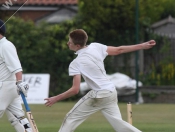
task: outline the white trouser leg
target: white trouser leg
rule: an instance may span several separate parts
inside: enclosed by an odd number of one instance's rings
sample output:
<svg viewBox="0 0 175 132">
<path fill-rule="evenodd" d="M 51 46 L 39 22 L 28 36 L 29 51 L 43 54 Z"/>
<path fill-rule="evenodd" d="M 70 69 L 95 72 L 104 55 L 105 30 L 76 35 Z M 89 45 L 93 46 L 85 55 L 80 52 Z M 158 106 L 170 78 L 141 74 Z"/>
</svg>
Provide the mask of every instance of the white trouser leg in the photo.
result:
<svg viewBox="0 0 175 132">
<path fill-rule="evenodd" d="M 17 132 L 21 132 L 21 127 L 20 129 L 21 124 L 19 124 L 19 122 L 22 123 L 23 121 L 23 127 L 27 125 L 24 124 L 28 124 L 28 120 L 25 118 L 24 117 L 24 110 L 23 112 L 22 107 L 20 97 L 17 92 L 17 87 L 15 83 L 17 82 L 15 81 L 8 81 L 4 82 L 0 82 L 0 117 L 2 117 L 5 111 L 8 118 L 8 119 L 12 124 L 15 128 L 16 130 L 19 129 Z M 29 129 L 28 127 L 27 132 L 32 132 L 30 127 Z"/>
<path fill-rule="evenodd" d="M 108 121 L 112 126 L 116 132 L 142 132 L 130 124 L 123 120 L 122 119 L 120 111 L 118 105 L 117 106 L 118 101 L 117 96 L 117 92 L 113 91 L 109 98 L 108 96 L 106 99 L 107 102 L 109 102 L 109 103 L 105 103 L 107 104 L 103 106 L 103 109 L 101 109 L 102 114 L 103 114 Z"/>
<path fill-rule="evenodd" d="M 102 109 L 105 105 L 109 103 L 110 100 L 105 99 L 111 96 L 111 92 L 109 91 L 99 91 L 101 92 L 93 91 L 93 90 L 91 91 L 78 101 L 75 105 L 66 116 L 59 131 L 60 132 L 72 132 L 85 120 L 92 114 Z M 97 97 L 99 98 L 94 98 Z M 102 98 L 103 97 L 104 97 L 106 98 Z"/>
<path fill-rule="evenodd" d="M 8 106 L 7 111 L 10 111 L 14 117 L 15 116 L 18 120 L 20 124 L 22 124 L 26 132 L 32 132 L 32 128 L 30 126 L 28 119 L 24 117 L 25 115 L 23 110 L 22 107 L 20 98 L 19 97 L 17 98 Z M 7 116 L 10 121 L 11 116 L 8 116 L 8 113 Z"/>
<path fill-rule="evenodd" d="M 101 110 L 102 113 L 114 129 L 117 132 L 142 132 L 130 124 L 123 120 L 122 120 L 121 116 L 120 111 L 117 104 L 116 103 L 112 103 L 110 104 L 105 108 Z"/>
<path fill-rule="evenodd" d="M 2 117 L 4 113 L 7 108 L 13 101 L 13 100 L 19 96 L 17 93 L 17 88 L 16 90 L 15 82 L 0 82 L 0 118 Z"/>
<path fill-rule="evenodd" d="M 92 90 L 75 104 L 75 105 L 66 116 L 59 131 L 60 132 L 72 132 L 85 120 L 92 114 L 100 110 L 115 130 L 117 132 L 142 132 L 128 123 L 122 120 L 120 111 L 117 104 L 117 94 L 114 90 L 114 92 L 103 90 L 105 91 L 94 91 Z"/>
<path fill-rule="evenodd" d="M 64 120 L 61 127 L 60 128 L 59 132 L 72 132 L 85 120 L 92 114 L 98 111 L 100 109 L 98 108 L 93 108 L 93 106 L 86 105 L 88 104 L 88 102 L 92 99 L 86 96 L 84 97 L 77 102 L 73 108 L 69 111 Z"/>
<path fill-rule="evenodd" d="M 6 114 L 8 118 L 8 119 L 17 132 L 32 132 L 32 128 L 31 130 L 28 119 L 23 116 L 24 117 L 17 117 L 12 114 L 9 110 L 6 110 Z"/>
<path fill-rule="evenodd" d="M 6 113 L 6 114 L 8 118 L 8 119 L 14 128 L 15 128 L 16 132 L 25 132 L 25 130 L 23 126 L 19 121 L 11 112 L 7 110 Z"/>
</svg>

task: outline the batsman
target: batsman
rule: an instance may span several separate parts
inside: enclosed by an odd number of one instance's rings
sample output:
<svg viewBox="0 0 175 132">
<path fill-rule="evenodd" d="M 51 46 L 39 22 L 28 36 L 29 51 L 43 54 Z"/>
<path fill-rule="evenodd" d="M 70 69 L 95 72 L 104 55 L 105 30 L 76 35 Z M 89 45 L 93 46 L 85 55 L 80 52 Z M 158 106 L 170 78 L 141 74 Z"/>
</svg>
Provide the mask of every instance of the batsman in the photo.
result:
<svg viewBox="0 0 175 132">
<path fill-rule="evenodd" d="M 0 118 L 6 113 L 8 119 L 12 126 L 15 128 L 16 132 L 32 132 L 28 119 L 26 118 L 24 112 L 22 108 L 19 92 L 23 92 L 26 97 L 29 86 L 26 82 L 22 82 L 22 69 L 20 61 L 18 57 L 17 52 L 15 46 L 11 42 L 7 40 L 5 36 L 6 30 L 5 24 L 1 19 L 0 21 Z"/>
<path fill-rule="evenodd" d="M 114 84 L 110 81 L 106 75 L 106 72 L 104 66 L 104 60 L 107 56 L 111 55 L 117 55 L 143 49 L 149 49 L 153 47 L 156 43 L 154 40 L 150 40 L 150 41 L 139 44 L 126 46 L 118 46 L 120 47 L 108 46 L 96 42 L 86 45 L 88 39 L 88 35 L 83 29 L 77 29 L 70 32 L 69 36 L 69 40 L 67 44 L 70 50 L 75 51 L 78 56 L 70 63 L 69 68 L 69 75 L 73 77 L 73 83 L 71 88 L 65 92 L 56 96 L 44 99 L 46 100 L 45 106 L 51 106 L 58 101 L 65 99 L 79 93 L 81 78 L 81 74 L 85 81 L 91 89 L 84 97 L 82 97 L 68 113 L 65 118 L 58 132 L 72 132 L 84 121 L 91 115 L 96 112 L 100 111 L 112 126 L 116 132 L 142 132 L 136 128 L 122 119 L 120 111 L 118 105 L 117 92 Z"/>
</svg>

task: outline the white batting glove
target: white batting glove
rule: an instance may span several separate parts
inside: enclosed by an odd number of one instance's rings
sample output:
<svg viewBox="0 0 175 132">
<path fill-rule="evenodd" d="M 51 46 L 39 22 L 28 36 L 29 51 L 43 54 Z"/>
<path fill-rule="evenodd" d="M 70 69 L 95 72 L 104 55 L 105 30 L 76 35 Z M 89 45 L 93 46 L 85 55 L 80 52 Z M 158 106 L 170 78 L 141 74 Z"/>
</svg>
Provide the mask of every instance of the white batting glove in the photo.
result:
<svg viewBox="0 0 175 132">
<path fill-rule="evenodd" d="M 18 93 L 21 92 L 26 96 L 24 97 L 27 97 L 27 93 L 28 93 L 29 86 L 26 82 L 18 81 L 16 84 L 18 88 Z"/>
</svg>

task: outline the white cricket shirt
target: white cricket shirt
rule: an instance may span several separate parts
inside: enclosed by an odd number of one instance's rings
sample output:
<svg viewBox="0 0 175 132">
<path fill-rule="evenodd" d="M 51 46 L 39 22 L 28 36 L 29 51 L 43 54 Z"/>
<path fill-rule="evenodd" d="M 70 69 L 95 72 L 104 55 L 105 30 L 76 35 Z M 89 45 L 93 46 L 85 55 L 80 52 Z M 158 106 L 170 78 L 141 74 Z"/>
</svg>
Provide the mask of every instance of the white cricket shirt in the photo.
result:
<svg viewBox="0 0 175 132">
<path fill-rule="evenodd" d="M 111 90 L 111 91 L 115 90 L 115 87 L 113 83 L 107 78 L 106 73 L 104 66 L 104 62 L 103 62 L 107 55 L 108 55 L 106 51 L 107 50 L 107 46 L 99 43 L 92 43 L 85 48 L 84 48 L 77 51 L 77 52 L 75 53 L 79 55 L 70 63 L 69 68 L 69 75 L 72 76 L 79 74 L 81 74 L 87 84 L 91 89 L 96 90 Z"/>
<path fill-rule="evenodd" d="M 16 78 L 15 73 L 22 71 L 21 63 L 20 63 L 17 53 L 15 46 L 9 41 L 5 38 L 7 37 L 2 37 L 4 38 L 0 39 L 0 81 L 16 81 Z"/>
</svg>

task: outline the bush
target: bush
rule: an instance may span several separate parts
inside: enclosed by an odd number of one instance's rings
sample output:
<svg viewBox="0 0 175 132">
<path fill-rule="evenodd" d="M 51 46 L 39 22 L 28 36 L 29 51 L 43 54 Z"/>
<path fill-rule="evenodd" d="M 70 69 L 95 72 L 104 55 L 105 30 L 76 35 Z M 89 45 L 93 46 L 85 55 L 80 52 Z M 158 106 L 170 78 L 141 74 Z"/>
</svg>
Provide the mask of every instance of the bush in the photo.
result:
<svg viewBox="0 0 175 132">
<path fill-rule="evenodd" d="M 159 85 L 157 86 L 166 85 L 175 85 L 175 63 L 169 63 L 167 64 L 163 64 L 159 66 L 155 67 L 155 65 L 152 65 L 151 70 L 145 77 L 145 75 L 141 75 L 141 79 L 143 80 L 143 84 L 146 85 Z"/>
<path fill-rule="evenodd" d="M 23 68 L 23 73 L 48 73 L 51 75 L 50 86 L 50 96 L 52 96 L 62 92 L 66 90 L 71 86 L 72 82 L 72 78 L 68 76 L 68 68 L 69 64 L 72 60 L 74 58 L 74 54 L 67 48 L 68 34 L 71 28 L 73 23 L 69 22 L 64 23 L 60 25 L 51 25 L 44 23 L 41 24 L 37 26 L 31 21 L 25 21 L 19 18 L 17 18 L 13 17 L 7 24 L 7 33 L 6 37 L 12 42 L 13 42 L 17 49 L 18 54 Z"/>
</svg>

